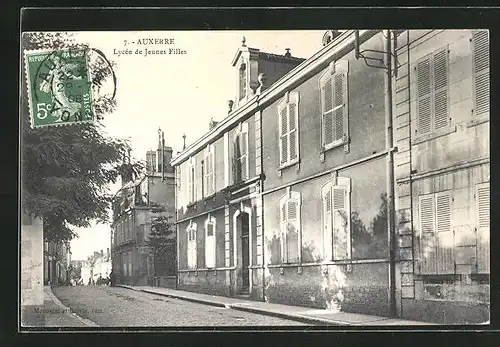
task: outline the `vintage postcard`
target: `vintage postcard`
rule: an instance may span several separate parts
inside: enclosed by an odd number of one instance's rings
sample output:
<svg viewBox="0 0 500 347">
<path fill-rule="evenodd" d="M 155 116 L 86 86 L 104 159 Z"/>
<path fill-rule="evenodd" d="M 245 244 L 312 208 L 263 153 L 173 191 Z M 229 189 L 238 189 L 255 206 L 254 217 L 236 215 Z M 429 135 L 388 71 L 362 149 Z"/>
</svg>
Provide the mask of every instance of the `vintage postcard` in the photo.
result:
<svg viewBox="0 0 500 347">
<path fill-rule="evenodd" d="M 20 328 L 219 327 L 422 326 L 489 323 L 490 315 L 490 43 L 489 30 L 382 30 L 326 29 L 318 30 L 93 31 L 23 32 L 21 46 L 21 219 Z"/>
</svg>

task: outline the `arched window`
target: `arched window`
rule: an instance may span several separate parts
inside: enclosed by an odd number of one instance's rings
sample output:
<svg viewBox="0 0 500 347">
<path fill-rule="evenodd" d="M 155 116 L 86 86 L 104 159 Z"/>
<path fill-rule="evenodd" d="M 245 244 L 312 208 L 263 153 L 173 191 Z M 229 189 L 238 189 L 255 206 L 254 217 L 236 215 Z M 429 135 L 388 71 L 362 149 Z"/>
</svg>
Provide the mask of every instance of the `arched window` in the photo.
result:
<svg viewBox="0 0 500 347">
<path fill-rule="evenodd" d="M 246 64 L 242 63 L 239 70 L 239 100 L 240 100 L 246 97 L 247 81 L 246 75 L 247 73 L 246 68 Z"/>
<path fill-rule="evenodd" d="M 350 198 L 351 186 L 349 178 L 341 177 L 337 178 L 325 184 L 322 188 L 322 201 L 323 211 L 322 215 L 323 227 L 323 252 L 325 261 L 351 259 L 351 239 L 350 216 Z"/>
<path fill-rule="evenodd" d="M 188 235 L 187 240 L 187 252 L 188 268 L 193 269 L 197 267 L 197 256 L 196 233 L 197 227 L 196 223 L 195 223 L 191 221 L 189 225 L 186 230 Z"/>
<path fill-rule="evenodd" d="M 207 268 L 216 268 L 216 218 L 209 214 L 205 222 L 205 263 Z"/>
<path fill-rule="evenodd" d="M 279 200 L 280 210 L 280 220 L 281 242 L 281 257 L 282 263 L 296 263 L 300 261 L 301 251 L 301 229 L 300 231 L 301 223 L 300 224 L 301 216 L 301 197 L 299 192 L 289 192 Z"/>
</svg>

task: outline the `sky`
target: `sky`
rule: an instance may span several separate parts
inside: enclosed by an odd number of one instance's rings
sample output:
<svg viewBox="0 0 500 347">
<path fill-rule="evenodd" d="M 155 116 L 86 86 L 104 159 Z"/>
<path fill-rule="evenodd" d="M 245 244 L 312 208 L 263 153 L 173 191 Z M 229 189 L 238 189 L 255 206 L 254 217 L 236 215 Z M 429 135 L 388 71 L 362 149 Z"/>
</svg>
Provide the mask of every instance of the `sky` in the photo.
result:
<svg viewBox="0 0 500 347">
<path fill-rule="evenodd" d="M 244 36 L 248 47 L 275 54 L 285 54 L 288 47 L 293 57 L 308 58 L 323 47 L 321 40 L 325 31 L 228 31 L 181 31 L 93 32 L 85 31 L 74 33 L 75 40 L 102 51 L 107 58 L 115 63 L 117 108 L 113 113 L 106 115 L 104 121 L 106 132 L 110 136 L 130 139 L 132 148 L 132 158 L 144 161 L 146 150 L 157 148 L 159 127 L 164 131 L 166 145 L 171 146 L 175 153 L 181 149 L 183 144 L 182 134 L 186 133 L 186 145 L 192 143 L 208 131 L 210 118 L 218 122 L 227 116 L 228 100 L 235 100 L 237 81 L 237 73 L 231 62 Z M 110 225 L 94 225 L 90 228 L 79 228 L 74 231 L 80 236 L 72 241 L 72 260 L 84 260 L 95 251 L 110 247 Z M 185 52 L 185 54 L 145 54 L 145 50 L 168 50 L 170 47 Z M 138 39 L 162 39 L 173 44 L 139 45 Z M 110 93 L 114 90 L 111 82 L 101 88 L 102 93 Z M 112 192 L 118 191 L 119 184 L 109 185 Z M 143 50 L 142 54 L 135 54 L 137 49 Z"/>
</svg>

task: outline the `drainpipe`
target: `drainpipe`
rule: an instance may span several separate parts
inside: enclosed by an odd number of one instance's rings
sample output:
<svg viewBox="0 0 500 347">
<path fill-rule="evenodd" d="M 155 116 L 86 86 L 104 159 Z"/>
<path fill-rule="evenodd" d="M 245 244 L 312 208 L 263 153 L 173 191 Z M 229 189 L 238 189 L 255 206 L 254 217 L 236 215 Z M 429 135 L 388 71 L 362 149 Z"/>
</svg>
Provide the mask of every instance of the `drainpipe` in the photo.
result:
<svg viewBox="0 0 500 347">
<path fill-rule="evenodd" d="M 387 205 L 388 225 L 389 253 L 390 259 L 389 278 L 390 282 L 389 286 L 390 290 L 390 314 L 393 318 L 397 316 L 396 296 L 396 246 L 395 223 L 394 188 L 393 148 L 393 128 L 392 82 L 392 76 L 391 33 L 390 29 L 385 31 L 386 41 L 386 49 L 385 53 L 386 67 L 385 83 L 386 91 L 385 95 L 386 125 L 386 147 L 388 151 L 386 164 L 387 176 Z"/>
</svg>

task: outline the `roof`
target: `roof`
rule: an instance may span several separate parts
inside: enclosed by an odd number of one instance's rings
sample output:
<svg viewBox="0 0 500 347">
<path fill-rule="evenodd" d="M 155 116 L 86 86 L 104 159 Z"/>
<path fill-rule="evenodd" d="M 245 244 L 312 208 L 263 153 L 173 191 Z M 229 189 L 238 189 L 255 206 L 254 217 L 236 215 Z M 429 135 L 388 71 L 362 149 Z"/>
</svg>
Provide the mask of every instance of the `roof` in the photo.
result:
<svg viewBox="0 0 500 347">
<path fill-rule="evenodd" d="M 324 47 L 283 76 L 259 95 L 256 95 L 233 111 L 213 128 L 199 138 L 185 149 L 172 158 L 171 165 L 176 166 L 183 162 L 203 148 L 209 143 L 223 135 L 223 133 L 239 122 L 243 118 L 256 111 L 258 108 L 273 102 L 287 91 L 299 85 L 309 78 L 323 69 L 337 56 L 342 56 L 347 52 L 352 50 L 354 45 L 354 30 L 346 30 Z M 366 40 L 378 33 L 378 30 L 359 30 L 359 37 L 361 41 Z"/>
</svg>

